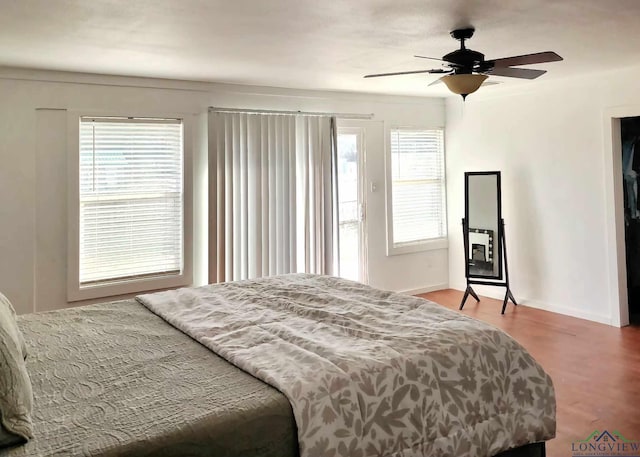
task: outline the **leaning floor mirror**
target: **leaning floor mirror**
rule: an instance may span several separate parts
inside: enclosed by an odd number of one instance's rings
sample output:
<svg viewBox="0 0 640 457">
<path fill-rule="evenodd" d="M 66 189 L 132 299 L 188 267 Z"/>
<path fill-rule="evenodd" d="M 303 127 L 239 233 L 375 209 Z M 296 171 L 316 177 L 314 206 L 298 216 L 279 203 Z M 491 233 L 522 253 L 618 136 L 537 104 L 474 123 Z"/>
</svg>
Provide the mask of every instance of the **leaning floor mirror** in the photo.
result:
<svg viewBox="0 0 640 457">
<path fill-rule="evenodd" d="M 468 239 L 466 252 L 467 256 L 466 268 L 468 277 L 496 279 L 502 279 L 502 256 L 500 238 L 500 223 L 502 219 L 501 210 L 501 182 L 500 172 L 466 172 L 465 177 L 465 218 L 468 227 L 464 235 Z"/>
<path fill-rule="evenodd" d="M 507 302 L 510 298 L 513 303 L 517 304 L 509 288 L 508 269 L 506 254 L 506 246 L 504 236 L 504 224 L 501 208 L 501 174 L 498 170 L 489 172 L 465 172 L 465 217 L 463 221 L 463 228 L 465 259 L 465 271 L 467 286 L 460 308 L 462 309 L 469 294 L 478 301 L 480 300 L 471 285 L 490 285 L 506 287 L 506 292 L 501 313 L 505 311 Z"/>
</svg>

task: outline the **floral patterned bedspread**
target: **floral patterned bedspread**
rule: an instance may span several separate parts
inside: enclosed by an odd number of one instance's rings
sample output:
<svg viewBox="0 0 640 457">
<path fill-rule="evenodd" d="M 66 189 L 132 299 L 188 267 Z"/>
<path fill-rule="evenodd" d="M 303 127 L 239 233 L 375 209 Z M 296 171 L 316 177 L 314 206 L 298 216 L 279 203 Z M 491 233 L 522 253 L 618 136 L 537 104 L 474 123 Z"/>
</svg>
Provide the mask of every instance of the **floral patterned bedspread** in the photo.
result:
<svg viewBox="0 0 640 457">
<path fill-rule="evenodd" d="M 283 392 L 291 402 L 298 430 L 301 457 L 328 457 L 491 456 L 510 448 L 555 437 L 555 397 L 551 379 L 523 347 L 501 330 L 449 310 L 423 299 L 374 289 L 361 284 L 326 276 L 295 274 L 175 290 L 139 296 L 138 300 L 153 312 L 230 362 Z"/>
</svg>

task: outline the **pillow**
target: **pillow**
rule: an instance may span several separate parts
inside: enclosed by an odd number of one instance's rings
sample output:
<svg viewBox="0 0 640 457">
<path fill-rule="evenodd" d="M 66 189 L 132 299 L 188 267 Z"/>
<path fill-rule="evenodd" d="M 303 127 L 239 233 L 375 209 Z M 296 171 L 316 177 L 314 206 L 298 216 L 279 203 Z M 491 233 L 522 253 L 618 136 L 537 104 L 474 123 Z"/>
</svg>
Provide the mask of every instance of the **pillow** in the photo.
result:
<svg viewBox="0 0 640 457">
<path fill-rule="evenodd" d="M 0 299 L 0 446 L 13 445 L 24 442 L 32 437 L 32 431 L 31 414 L 33 397 L 32 388 L 24 360 L 25 353 L 23 350 L 24 340 L 17 326 L 15 318 L 15 311 L 5 296 Z"/>
<path fill-rule="evenodd" d="M 1 324 L 4 328 L 5 322 L 13 322 L 13 325 L 7 327 L 9 332 L 18 343 L 23 358 L 26 359 L 27 355 L 27 350 L 25 341 L 16 323 L 16 314 L 14 309 L 7 297 L 0 292 L 0 326 Z"/>
</svg>

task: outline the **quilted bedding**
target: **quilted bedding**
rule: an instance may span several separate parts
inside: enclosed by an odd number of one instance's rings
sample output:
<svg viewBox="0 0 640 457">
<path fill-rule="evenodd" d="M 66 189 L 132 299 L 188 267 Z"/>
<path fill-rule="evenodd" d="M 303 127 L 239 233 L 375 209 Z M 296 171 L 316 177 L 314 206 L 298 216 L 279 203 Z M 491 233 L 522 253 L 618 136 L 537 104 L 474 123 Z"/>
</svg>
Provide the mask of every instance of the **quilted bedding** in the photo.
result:
<svg viewBox="0 0 640 457">
<path fill-rule="evenodd" d="M 1 457 L 152 457 L 296 457 L 298 453 L 294 422 L 289 402 L 280 392 L 230 364 L 150 312 L 133 299 L 57 311 L 19 316 L 18 322 L 28 345 L 27 367 L 33 384 L 34 400 L 33 417 L 35 438 L 24 445 L 0 450 Z"/>
<path fill-rule="evenodd" d="M 487 457 L 508 449 L 553 438 L 555 434 L 555 397 L 551 379 L 523 347 L 501 330 L 449 310 L 423 299 L 377 290 L 364 285 L 331 277 L 297 274 L 162 292 L 137 297 L 150 310 L 227 360 L 284 393 L 292 405 L 296 423 L 301 456 L 390 457 L 465 455 Z"/>
</svg>

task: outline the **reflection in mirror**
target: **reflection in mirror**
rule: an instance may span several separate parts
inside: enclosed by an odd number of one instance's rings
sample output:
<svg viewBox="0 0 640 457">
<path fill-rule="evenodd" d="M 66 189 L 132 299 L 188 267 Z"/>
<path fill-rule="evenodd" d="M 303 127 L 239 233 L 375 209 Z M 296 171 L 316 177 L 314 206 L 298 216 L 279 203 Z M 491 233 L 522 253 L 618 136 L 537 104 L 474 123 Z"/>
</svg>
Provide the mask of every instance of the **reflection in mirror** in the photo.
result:
<svg viewBox="0 0 640 457">
<path fill-rule="evenodd" d="M 478 275 L 490 276 L 495 274 L 494 270 L 493 251 L 493 231 L 484 229 L 469 228 L 469 252 L 468 256 L 469 262 L 469 271 L 471 274 Z"/>
<path fill-rule="evenodd" d="M 500 235 L 499 226 L 501 218 L 500 211 L 500 181 L 499 172 L 466 173 L 466 212 L 465 216 L 468 229 L 466 233 L 468 250 L 467 254 L 468 266 L 468 276 L 497 279 L 502 279 Z"/>
</svg>

